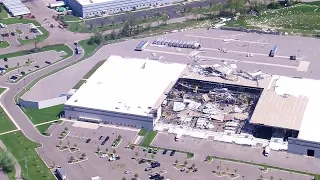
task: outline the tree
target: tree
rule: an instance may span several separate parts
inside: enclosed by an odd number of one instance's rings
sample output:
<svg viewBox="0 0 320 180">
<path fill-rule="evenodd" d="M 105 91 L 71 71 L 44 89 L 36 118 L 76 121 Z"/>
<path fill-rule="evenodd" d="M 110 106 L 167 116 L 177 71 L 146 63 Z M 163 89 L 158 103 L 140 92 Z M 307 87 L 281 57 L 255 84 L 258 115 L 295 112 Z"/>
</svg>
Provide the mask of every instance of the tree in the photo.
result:
<svg viewBox="0 0 320 180">
<path fill-rule="evenodd" d="M 12 155 L 7 151 L 3 153 L 0 156 L 0 169 L 1 169 L 5 172 L 7 173 L 12 171 L 14 168 L 15 161 Z"/>
<path fill-rule="evenodd" d="M 120 139 L 123 137 L 120 135 L 119 134 L 117 138 Z"/>
<path fill-rule="evenodd" d="M 115 31 L 113 30 L 110 34 L 110 38 L 111 40 L 115 40 L 117 35 Z"/>
<path fill-rule="evenodd" d="M 220 167 L 221 166 L 217 165 L 217 169 L 219 172 Z"/>
<path fill-rule="evenodd" d="M 65 127 L 64 130 L 66 133 L 68 131 L 68 127 Z"/>
<path fill-rule="evenodd" d="M 135 156 L 138 157 L 139 155 L 139 153 L 137 152 L 135 152 Z"/>
<path fill-rule="evenodd" d="M 106 148 L 106 152 L 108 152 L 108 148 Z"/>
<path fill-rule="evenodd" d="M 98 147 L 97 150 L 98 154 L 100 151 L 100 147 Z"/>
<path fill-rule="evenodd" d="M 5 57 L 4 60 L 6 63 L 8 60 L 8 58 Z"/>
<path fill-rule="evenodd" d="M 226 167 L 226 171 L 228 172 L 229 171 L 229 167 Z"/>
<path fill-rule="evenodd" d="M 20 65 L 19 61 L 16 66 L 17 67 L 21 66 Z"/>
<path fill-rule="evenodd" d="M 74 156 L 71 156 L 70 158 L 70 162 L 73 162 L 75 160 Z"/>
<path fill-rule="evenodd" d="M 10 67 L 6 64 L 5 67 L 7 69 Z"/>
<path fill-rule="evenodd" d="M 103 41 L 103 37 L 102 33 L 98 32 L 97 31 L 94 35 L 89 38 L 88 43 L 90 45 L 95 44 L 100 45 Z"/>
<path fill-rule="evenodd" d="M 59 145 L 61 146 L 62 145 L 62 141 L 60 139 L 59 141 Z"/>
<path fill-rule="evenodd" d="M 188 163 L 187 161 L 184 161 L 184 162 L 185 167 Z"/>
<path fill-rule="evenodd" d="M 74 147 L 75 148 L 77 148 L 77 144 L 75 142 Z"/>
<path fill-rule="evenodd" d="M 140 176 L 136 173 L 134 176 L 136 179 Z"/>
<path fill-rule="evenodd" d="M 67 145 L 69 146 L 70 145 L 70 141 L 67 141 Z"/>
<path fill-rule="evenodd" d="M 260 175 L 259 178 L 261 180 L 263 180 L 263 175 Z"/>
<path fill-rule="evenodd" d="M 193 162 L 191 167 L 193 168 L 191 169 L 195 168 L 195 164 Z"/>
<path fill-rule="evenodd" d="M 82 158 L 85 158 L 86 156 L 86 154 L 84 153 L 82 153 Z"/>
<path fill-rule="evenodd" d="M 126 177 L 123 177 L 122 180 L 126 180 Z"/>
<path fill-rule="evenodd" d="M 234 171 L 236 174 L 238 170 L 236 169 Z"/>
<path fill-rule="evenodd" d="M 154 159 L 155 157 L 155 155 L 153 154 L 151 154 L 151 158 Z"/>
<path fill-rule="evenodd" d="M 175 163 L 176 164 L 178 164 L 178 160 L 176 158 Z"/>
<path fill-rule="evenodd" d="M 271 175 L 270 180 L 273 180 L 275 178 L 272 176 Z"/>
<path fill-rule="evenodd" d="M 113 151 L 114 155 L 116 152 L 115 148 Z"/>
</svg>

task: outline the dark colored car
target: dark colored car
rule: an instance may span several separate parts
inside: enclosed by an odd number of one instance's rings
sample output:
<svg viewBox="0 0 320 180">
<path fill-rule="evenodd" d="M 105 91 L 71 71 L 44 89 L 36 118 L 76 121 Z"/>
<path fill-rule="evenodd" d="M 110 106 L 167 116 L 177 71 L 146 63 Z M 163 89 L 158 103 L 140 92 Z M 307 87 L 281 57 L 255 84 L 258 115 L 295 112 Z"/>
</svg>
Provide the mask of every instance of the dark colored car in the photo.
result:
<svg viewBox="0 0 320 180">
<path fill-rule="evenodd" d="M 150 148 L 148 151 L 148 153 L 152 153 L 152 149 Z"/>
<path fill-rule="evenodd" d="M 86 143 L 90 143 L 91 139 L 87 139 L 86 142 Z"/>
<path fill-rule="evenodd" d="M 158 162 L 152 162 L 151 164 L 151 168 L 161 167 L 160 166 L 162 165 Z"/>
<path fill-rule="evenodd" d="M 174 150 L 172 150 L 170 154 L 170 156 L 173 156 L 174 155 L 176 151 Z"/>
<path fill-rule="evenodd" d="M 106 141 L 102 141 L 101 145 L 105 145 L 106 143 Z"/>
<path fill-rule="evenodd" d="M 106 141 L 108 141 L 110 137 L 108 136 L 107 136 L 104 141 L 108 142 Z"/>
<path fill-rule="evenodd" d="M 168 150 L 166 148 L 162 153 L 164 156 L 166 154 Z"/>
<path fill-rule="evenodd" d="M 143 164 L 144 163 L 148 161 L 145 159 L 141 159 L 139 162 L 139 164 Z"/>
</svg>

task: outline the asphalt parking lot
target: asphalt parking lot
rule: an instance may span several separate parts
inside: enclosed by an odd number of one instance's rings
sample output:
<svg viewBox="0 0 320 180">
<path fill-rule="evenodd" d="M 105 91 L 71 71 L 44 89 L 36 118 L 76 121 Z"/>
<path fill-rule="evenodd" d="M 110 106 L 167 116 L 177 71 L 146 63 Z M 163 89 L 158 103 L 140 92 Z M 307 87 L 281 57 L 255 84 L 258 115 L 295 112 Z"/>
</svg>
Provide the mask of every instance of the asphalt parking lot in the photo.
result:
<svg viewBox="0 0 320 180">
<path fill-rule="evenodd" d="M 5 67 L 6 64 L 10 68 L 15 68 L 15 69 L 6 73 L 5 76 L 9 78 L 12 76 L 16 76 L 19 77 L 23 75 L 24 74 L 28 74 L 36 70 L 47 66 L 62 59 L 62 56 L 66 54 L 63 52 L 49 51 L 45 51 L 47 52 L 43 52 L 32 54 L 10 58 L 9 57 L 7 62 L 3 61 L 0 62 L 0 67 Z M 50 57 L 50 60 L 47 59 L 42 57 Z"/>
<path fill-rule="evenodd" d="M 138 131 L 107 127 L 101 127 L 95 130 L 84 128 L 74 127 L 72 122 L 65 122 L 61 125 L 56 125 L 49 127 L 53 135 L 47 140 L 52 142 L 52 147 L 41 148 L 37 150 L 48 165 L 52 165 L 54 159 L 55 164 L 61 166 L 66 172 L 69 179 L 87 180 L 94 176 L 99 176 L 105 179 L 119 180 L 125 177 L 130 180 L 137 173 L 141 180 L 149 179 L 147 175 L 151 172 L 159 172 L 165 170 L 166 172 L 163 176 L 168 179 L 186 179 L 190 180 L 219 179 L 211 172 L 217 169 L 217 165 L 221 167 L 221 171 L 226 171 L 233 172 L 236 170 L 238 174 L 246 179 L 257 179 L 261 174 L 265 178 L 273 177 L 276 179 L 306 180 L 312 178 L 304 175 L 299 175 L 291 173 L 269 169 L 267 173 L 262 173 L 260 167 L 224 161 L 215 160 L 210 164 L 201 159 L 195 158 L 191 159 L 187 159 L 185 154 L 181 154 L 177 152 L 174 156 L 169 156 L 170 151 L 164 156 L 161 149 L 153 158 L 162 165 L 149 171 L 145 171 L 145 168 L 150 166 L 146 163 L 140 164 L 132 158 L 137 157 L 136 152 L 140 158 L 152 159 L 150 154 L 137 147 L 133 151 L 126 148 L 126 141 L 132 141 Z M 101 142 L 98 140 L 100 136 L 110 136 L 109 142 L 99 148 L 103 151 L 107 148 L 110 153 L 113 149 L 111 144 L 117 134 L 121 134 L 123 141 L 116 149 L 116 153 L 122 158 L 113 162 L 109 162 L 106 158 L 100 158 L 94 153 Z M 67 138 L 63 140 L 63 144 L 69 142 L 71 147 L 77 144 L 81 151 L 73 153 L 67 151 L 60 151 L 55 147 L 59 141 L 57 137 L 65 127 L 69 127 L 70 133 Z M 189 167 L 194 163 L 199 172 L 181 172 L 173 166 L 176 160 L 182 165 L 186 160 Z M 71 156 L 80 157 L 82 153 L 85 153 L 89 160 L 75 164 L 68 164 L 67 162 Z M 190 141 L 191 144 L 183 144 L 188 148 L 195 147 L 196 143 L 199 150 L 206 151 L 203 146 L 196 142 Z M 162 138 L 162 134 L 158 134 L 154 143 Z M 91 143 L 84 143 L 87 138 L 92 138 Z M 221 177 L 222 180 L 227 180 L 229 177 Z M 132 171 L 128 174 L 125 174 L 124 171 Z M 168 141 L 170 141 L 170 137 L 166 137 Z M 170 148 L 174 148 L 169 142 Z M 185 138 L 183 141 L 187 141 Z M 57 157 L 52 157 L 56 155 Z"/>
<path fill-rule="evenodd" d="M 36 36 L 41 34 L 41 32 L 31 32 L 28 24 L 10 24 L 9 26 L 8 24 L 6 28 L 0 28 L 0 35 L 4 34 L 5 33 L 9 33 L 9 36 L 1 36 L 1 40 L 6 41 L 8 41 L 11 46 L 15 46 L 20 45 L 20 43 L 17 39 L 19 38 L 24 39 L 26 39 L 26 36 L 31 39 Z M 23 34 L 18 34 L 17 29 L 21 30 Z M 10 34 L 12 33 L 10 32 L 14 32 L 14 36 Z"/>
<path fill-rule="evenodd" d="M 203 1 L 196 1 L 185 4 L 184 5 L 178 4 L 170 6 L 166 6 L 155 8 L 151 8 L 147 10 L 133 12 L 128 14 L 128 13 L 115 16 L 107 18 L 100 18 L 88 20 L 85 21 L 87 25 L 92 25 L 92 27 L 97 27 L 101 26 L 101 24 L 107 25 L 111 25 L 113 20 L 115 23 L 119 23 L 124 22 L 130 20 L 133 16 L 137 18 L 149 18 L 158 16 L 163 14 L 164 13 L 168 15 L 169 19 L 172 19 L 182 17 L 183 15 L 181 14 L 185 8 L 187 9 L 203 7 L 207 7 L 210 6 L 210 3 L 215 4 L 224 2 L 224 0 L 207 0 Z"/>
</svg>

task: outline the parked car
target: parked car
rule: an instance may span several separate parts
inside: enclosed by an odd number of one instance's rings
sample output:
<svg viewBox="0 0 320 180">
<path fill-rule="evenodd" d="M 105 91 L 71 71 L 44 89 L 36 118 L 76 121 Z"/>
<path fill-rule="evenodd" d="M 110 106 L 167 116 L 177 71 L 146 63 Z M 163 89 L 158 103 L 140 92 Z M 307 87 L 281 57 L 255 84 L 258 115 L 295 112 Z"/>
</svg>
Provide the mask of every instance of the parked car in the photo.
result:
<svg viewBox="0 0 320 180">
<path fill-rule="evenodd" d="M 51 64 L 51 62 L 49 61 L 45 61 L 46 64 Z"/>
<path fill-rule="evenodd" d="M 151 168 L 161 167 L 160 166 L 162 165 L 158 162 L 152 162 L 151 164 Z"/>
<path fill-rule="evenodd" d="M 148 153 L 152 153 L 153 149 L 151 147 L 149 150 L 148 148 Z"/>
<path fill-rule="evenodd" d="M 176 151 L 174 150 L 172 150 L 170 154 L 170 156 L 174 156 L 174 155 Z"/>
<path fill-rule="evenodd" d="M 148 167 L 144 169 L 146 170 L 144 171 L 149 171 L 153 169 L 149 167 Z"/>
<path fill-rule="evenodd" d="M 110 137 L 108 136 L 107 136 L 104 141 L 108 141 Z"/>
<path fill-rule="evenodd" d="M 166 148 L 162 153 L 164 156 L 166 154 L 168 150 Z"/>
<path fill-rule="evenodd" d="M 100 135 L 99 140 L 102 140 L 103 138 L 103 136 L 101 136 Z"/>
<path fill-rule="evenodd" d="M 141 159 L 139 162 L 139 164 L 143 164 L 144 163 L 148 161 L 145 159 Z"/>
<path fill-rule="evenodd" d="M 106 141 L 102 141 L 101 145 L 105 145 L 106 143 Z"/>
<path fill-rule="evenodd" d="M 127 174 L 129 174 L 133 173 L 129 170 L 128 170 L 123 173 Z"/>
<path fill-rule="evenodd" d="M 157 154 L 158 150 L 159 149 L 154 149 L 153 152 L 153 154 Z"/>
<path fill-rule="evenodd" d="M 90 138 L 86 140 L 86 143 L 90 143 L 91 139 Z"/>
</svg>

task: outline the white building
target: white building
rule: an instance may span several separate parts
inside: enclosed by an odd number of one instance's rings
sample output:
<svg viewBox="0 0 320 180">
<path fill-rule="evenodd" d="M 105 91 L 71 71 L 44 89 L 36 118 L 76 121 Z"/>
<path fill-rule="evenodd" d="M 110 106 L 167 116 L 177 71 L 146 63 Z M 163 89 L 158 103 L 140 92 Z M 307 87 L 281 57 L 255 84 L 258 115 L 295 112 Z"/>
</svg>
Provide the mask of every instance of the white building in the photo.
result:
<svg viewBox="0 0 320 180">
<path fill-rule="evenodd" d="M 108 123 L 118 125 L 149 129 L 153 129 L 154 125 L 161 116 L 161 104 L 169 91 L 186 68 L 186 65 L 173 63 L 163 63 L 153 60 L 124 58 L 117 56 L 111 56 L 75 93 L 65 104 L 64 113 L 66 118 L 77 119 L 83 121 L 88 121 L 102 123 Z"/>
<path fill-rule="evenodd" d="M 75 14 L 81 17 L 87 18 L 89 17 L 98 16 L 106 14 L 111 14 L 128 11 L 156 6 L 167 5 L 172 3 L 182 1 L 180 0 L 65 0 L 66 4 L 72 9 Z"/>
</svg>

